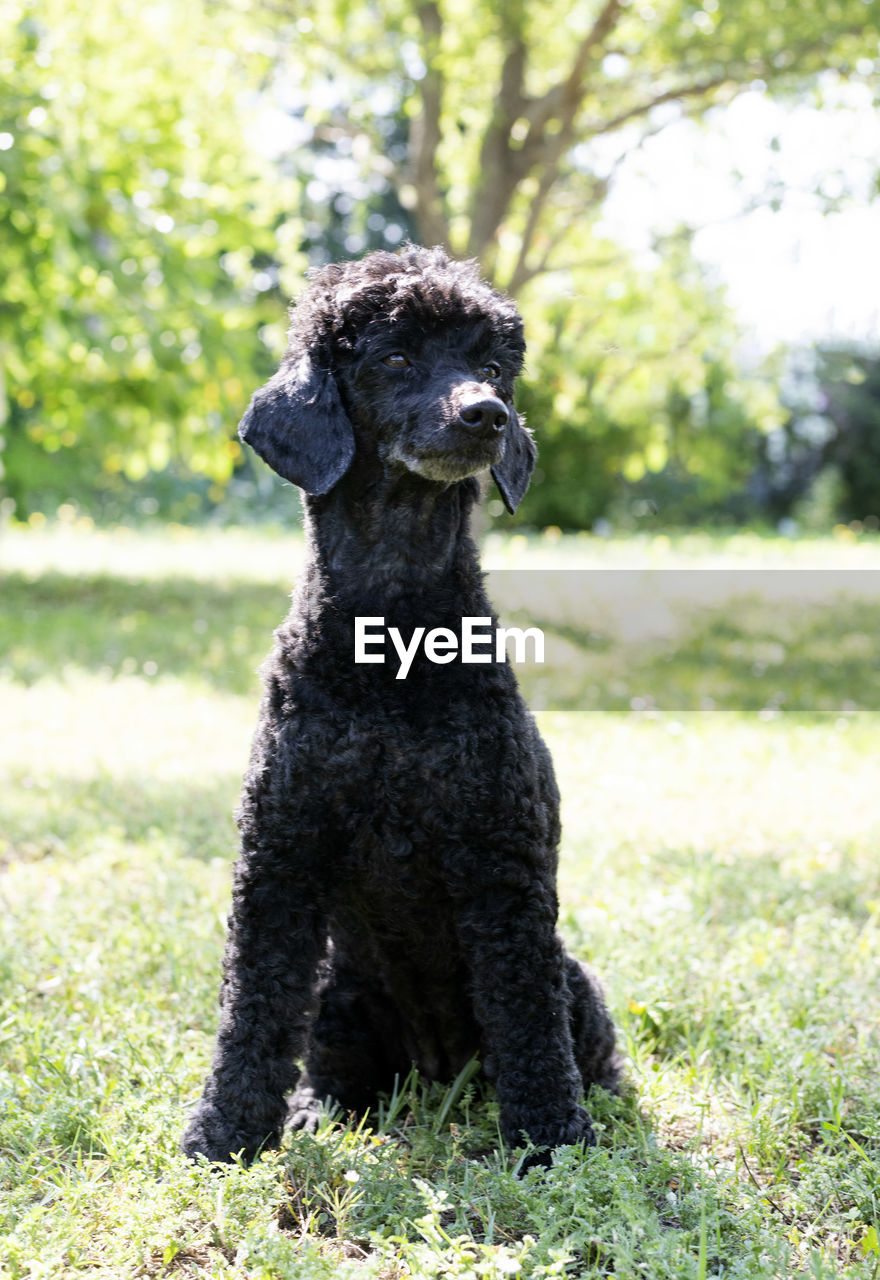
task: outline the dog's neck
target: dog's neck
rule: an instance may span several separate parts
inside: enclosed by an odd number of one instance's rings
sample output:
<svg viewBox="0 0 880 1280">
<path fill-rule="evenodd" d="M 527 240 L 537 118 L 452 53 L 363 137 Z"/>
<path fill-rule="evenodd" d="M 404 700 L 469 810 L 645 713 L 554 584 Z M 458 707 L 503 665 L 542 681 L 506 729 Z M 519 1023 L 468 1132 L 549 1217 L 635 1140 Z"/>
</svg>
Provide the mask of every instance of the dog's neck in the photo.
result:
<svg viewBox="0 0 880 1280">
<path fill-rule="evenodd" d="M 477 480 L 471 479 L 443 486 L 407 472 L 391 474 L 383 470 L 370 476 L 347 476 L 327 496 L 305 498 L 310 577 L 320 579 L 324 593 L 341 604 L 435 594 L 438 585 L 455 580 L 458 590 L 470 580 L 476 590 L 482 591 L 477 550 L 469 531 L 470 515 L 479 491 Z"/>
</svg>

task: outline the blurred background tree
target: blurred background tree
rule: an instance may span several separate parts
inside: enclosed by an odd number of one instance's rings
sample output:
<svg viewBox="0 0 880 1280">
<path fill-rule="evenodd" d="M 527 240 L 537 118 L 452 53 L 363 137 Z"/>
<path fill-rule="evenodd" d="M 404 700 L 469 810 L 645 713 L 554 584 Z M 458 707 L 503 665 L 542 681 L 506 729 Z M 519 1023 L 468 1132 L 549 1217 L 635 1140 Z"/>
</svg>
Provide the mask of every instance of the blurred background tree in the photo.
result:
<svg viewBox="0 0 880 1280">
<path fill-rule="evenodd" d="M 763 506 L 776 518 L 792 518 L 816 532 L 834 521 L 857 522 L 871 530 L 880 529 L 880 354 L 862 343 L 820 344 L 810 352 L 799 352 L 791 362 L 782 395 L 788 411 L 783 423 L 762 442 L 762 459 L 755 476 Z"/>
<path fill-rule="evenodd" d="M 569 236 L 598 214 L 620 157 L 683 112 L 699 115 L 760 83 L 776 93 L 796 92 L 823 70 L 851 74 L 863 53 L 876 55 L 880 27 L 876 7 L 861 0 L 776 0 L 771 9 L 750 0 L 710 0 L 702 8 L 687 0 L 637 6 L 620 0 L 591 4 L 538 0 L 390 0 L 379 9 L 367 0 L 337 0 L 333 3 L 276 3 L 282 75 L 322 87 L 308 102 L 307 114 L 320 137 L 353 139 L 363 160 L 387 177 L 412 215 L 420 239 L 479 259 L 495 283 L 517 295 L 531 279 L 570 264 Z M 406 145 L 388 151 L 389 117 L 406 119 Z M 623 139 L 616 150 L 594 145 L 611 137 Z"/>
<path fill-rule="evenodd" d="M 163 501 L 163 485 L 201 509 L 244 473 L 233 429 L 252 387 L 266 375 L 283 342 L 285 300 L 298 289 L 303 266 L 414 238 L 479 258 L 485 274 L 519 298 L 531 345 L 522 402 L 542 441 L 540 467 L 519 519 L 584 528 L 609 515 L 619 522 L 747 519 L 789 510 L 768 468 L 791 423 L 775 366 L 743 367 L 738 327 L 681 233 L 637 260 L 615 243 L 601 217 L 619 166 L 653 134 L 685 115 L 699 117 L 749 89 L 795 96 L 825 72 L 866 77 L 873 73 L 878 43 L 878 8 L 861 0 L 777 0 L 771 8 L 746 0 L 568 3 L 546 0 L 390 0 L 379 8 L 365 0 L 176 5 L 11 0 L 2 11 L 0 234 L 7 274 L 0 324 L 5 380 L 6 488 L 23 512 L 49 494 L 81 498 L 145 485 Z M 256 472 L 238 486 L 252 498 Z"/>
<path fill-rule="evenodd" d="M 880 359 L 877 354 L 854 348 L 826 348 L 819 348 L 818 377 L 825 401 L 823 407 L 826 420 L 832 424 L 833 434 L 825 450 L 823 464 L 835 467 L 839 475 L 841 489 L 837 514 L 842 518 L 869 521 L 869 527 L 878 528 L 880 513 Z"/>
<path fill-rule="evenodd" d="M 218 498 L 241 452 L 232 431 L 267 346 L 279 347 L 284 334 L 275 289 L 293 290 L 302 265 L 296 193 L 247 145 L 247 97 L 269 64 L 246 33 L 235 7 L 139 4 L 128 0 L 41 0 L 41 4 L 5 4 L 0 39 L 0 239 L 4 277 L 0 313 L 2 456 L 8 493 L 23 510 L 44 493 L 79 497 L 122 490 L 129 481 L 198 473 Z"/>
</svg>

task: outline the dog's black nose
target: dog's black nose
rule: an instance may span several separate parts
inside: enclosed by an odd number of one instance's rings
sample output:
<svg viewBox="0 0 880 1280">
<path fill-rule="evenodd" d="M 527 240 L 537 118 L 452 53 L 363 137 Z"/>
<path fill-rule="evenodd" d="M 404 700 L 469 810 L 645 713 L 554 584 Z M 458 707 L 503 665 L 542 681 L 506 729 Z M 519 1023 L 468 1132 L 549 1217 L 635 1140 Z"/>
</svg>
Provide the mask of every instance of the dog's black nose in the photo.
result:
<svg viewBox="0 0 880 1280">
<path fill-rule="evenodd" d="M 503 402 L 495 397 L 477 397 L 463 401 L 460 407 L 458 418 L 460 424 L 471 430 L 487 431 L 492 430 L 499 432 L 503 431 L 509 420 L 509 413 Z"/>
</svg>

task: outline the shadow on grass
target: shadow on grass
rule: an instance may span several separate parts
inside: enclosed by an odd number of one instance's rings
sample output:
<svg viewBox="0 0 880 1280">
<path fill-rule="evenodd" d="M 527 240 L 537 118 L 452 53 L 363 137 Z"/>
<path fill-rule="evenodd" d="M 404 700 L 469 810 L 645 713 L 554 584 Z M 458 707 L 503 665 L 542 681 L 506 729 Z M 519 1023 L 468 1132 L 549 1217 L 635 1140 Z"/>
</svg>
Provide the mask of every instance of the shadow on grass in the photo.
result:
<svg viewBox="0 0 880 1280">
<path fill-rule="evenodd" d="M 160 844 L 184 856 L 205 860 L 216 858 L 231 861 L 238 849 L 233 813 L 241 782 L 239 776 L 225 775 L 208 782 L 102 777 L 80 780 L 55 776 L 47 786 L 23 773 L 0 793 L 0 866 L 13 860 L 58 857 L 75 859 L 93 853 L 99 845 L 139 845 L 143 851 Z"/>
<path fill-rule="evenodd" d="M 547 634 L 546 664 L 520 663 L 516 671 L 526 697 L 536 709 L 613 711 L 658 708 L 667 712 L 702 709 L 791 711 L 824 714 L 880 709 L 880 601 L 833 598 L 824 604 L 734 598 L 696 615 L 673 634 L 624 644 L 612 631 L 576 625 L 568 615 L 571 602 L 562 597 L 558 613 L 545 601 L 541 616 L 513 616 L 518 625 L 540 626 Z M 232 693 L 253 692 L 259 683 L 255 671 L 271 647 L 272 633 L 288 611 L 287 593 L 276 586 L 244 583 L 218 584 L 179 577 L 136 582 L 108 575 L 78 578 L 52 573 L 33 579 L 19 573 L 5 576 L 0 624 L 0 676 L 27 684 L 72 667 L 114 676 L 127 674 L 174 675 Z"/>
<path fill-rule="evenodd" d="M 627 645 L 570 624 L 556 630 L 552 616 L 530 621 L 547 634 L 546 666 L 519 664 L 516 672 L 527 699 L 538 709 L 613 711 L 658 709 L 673 712 L 708 710 L 789 712 L 828 715 L 880 709 L 880 603 L 871 601 L 801 605 L 758 604 L 734 599 L 722 609 L 708 610 L 674 636 Z"/>
<path fill-rule="evenodd" d="M 224 585 L 177 577 L 156 581 L 132 581 L 108 575 L 75 578 L 54 572 L 32 580 L 23 574 L 4 575 L 0 616 L 0 675 L 28 685 L 45 676 L 55 676 L 68 665 L 110 676 L 140 673 L 174 675 L 208 683 L 223 691 L 239 693 L 252 691 L 258 683 L 254 671 L 270 649 L 272 633 L 290 606 L 285 591 L 271 585 L 239 583 Z"/>
</svg>

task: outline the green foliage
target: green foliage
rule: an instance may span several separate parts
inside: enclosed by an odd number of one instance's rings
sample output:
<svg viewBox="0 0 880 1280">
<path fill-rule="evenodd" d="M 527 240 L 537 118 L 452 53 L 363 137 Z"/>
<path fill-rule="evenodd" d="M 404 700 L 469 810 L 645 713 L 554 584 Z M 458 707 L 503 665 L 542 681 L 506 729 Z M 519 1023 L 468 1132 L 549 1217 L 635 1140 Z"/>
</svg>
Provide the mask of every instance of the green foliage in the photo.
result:
<svg viewBox="0 0 880 1280">
<path fill-rule="evenodd" d="M 248 51 L 248 30 L 236 8 L 161 4 L 8 0 L 0 14 L 0 135 L 0 229 L 5 277 L 0 319 L 0 354 L 5 377 L 0 396 L 7 488 L 19 501 L 31 490 L 118 486 L 120 476 L 133 481 L 173 465 L 225 482 L 241 452 L 231 433 L 259 366 L 267 367 L 283 336 L 277 287 L 280 260 L 285 293 L 293 288 L 299 227 L 280 213 L 295 193 L 245 142 L 248 85 L 266 58 Z"/>
<path fill-rule="evenodd" d="M 526 523 L 584 529 L 610 512 L 623 527 L 639 523 L 636 509 L 665 524 L 740 514 L 729 508 L 731 496 L 744 492 L 749 474 L 759 463 L 764 434 L 777 424 L 779 413 L 770 381 L 734 373 L 737 333 L 718 293 L 709 290 L 683 247 L 640 272 L 606 242 L 603 256 L 566 274 L 541 276 L 527 290 L 522 301 L 531 348 L 520 400 L 539 443 L 539 470 L 518 516 Z"/>
<path fill-rule="evenodd" d="M 834 426 L 835 435 L 825 451 L 826 463 L 836 468 L 840 485 L 838 514 L 845 520 L 869 520 L 874 527 L 880 518 L 880 357 L 876 352 L 847 348 L 826 348 L 820 348 L 816 375 L 826 399 L 824 414 Z"/>
<path fill-rule="evenodd" d="M 657 506 L 663 521 L 748 514 L 740 494 L 749 463 L 780 416 L 769 382 L 736 369 L 736 330 L 718 292 L 708 286 L 689 255 L 685 233 L 636 263 L 614 246 L 601 219 L 619 161 L 665 122 L 722 105 L 748 87 L 802 95 L 822 71 L 867 77 L 877 51 L 877 7 L 858 0 L 778 0 L 769 22 L 765 6 L 742 0 L 696 8 L 677 0 L 648 5 L 442 0 L 394 0 L 380 8 L 360 0 L 284 5 L 120 0 L 5 0 L 0 9 L 0 243 L 5 273 L 0 319 L 0 418 L 6 491 L 20 512 L 80 496 L 107 514 L 136 486 L 158 475 L 160 510 L 196 510 L 219 500 L 242 462 L 233 424 L 283 347 L 284 303 L 298 292 L 305 265 L 414 237 L 479 257 L 484 272 L 523 301 L 532 351 L 524 401 L 545 442 L 540 478 L 519 519 L 580 527 L 609 512 L 622 524 Z"/>
<path fill-rule="evenodd" d="M 781 93 L 803 92 L 823 69 L 868 76 L 876 50 L 876 15 L 857 0 L 837 5 L 777 3 L 770 23 L 763 6 L 742 2 L 697 9 L 674 0 L 640 8 L 612 1 L 591 6 L 530 0 L 504 5 L 400 1 L 383 8 L 384 40 L 375 42 L 375 9 L 359 0 L 341 0 L 334 5 L 301 5 L 285 32 L 309 83 L 322 90 L 304 111 L 316 134 L 350 139 L 364 177 L 372 173 L 392 186 L 421 238 L 479 258 L 485 271 L 523 302 L 531 348 L 524 403 L 544 443 L 538 482 L 518 514 L 519 522 L 584 528 L 610 512 L 618 522 L 633 524 L 632 507 L 655 512 L 666 523 L 708 518 L 741 519 L 752 513 L 745 480 L 761 461 L 763 438 L 783 417 L 769 378 L 736 368 L 736 325 L 689 257 L 686 236 L 675 238 L 647 263 L 634 264 L 611 243 L 601 213 L 619 161 L 668 120 L 702 113 L 755 86 Z M 405 148 L 398 139 L 400 119 L 409 121 Z"/>
<path fill-rule="evenodd" d="M 805 529 L 826 528 L 840 520 L 874 531 L 880 528 L 880 359 L 876 347 L 863 344 L 820 345 L 790 361 L 786 382 L 787 417 L 769 436 L 762 451 L 762 479 L 775 514 L 791 517 Z"/>
</svg>

